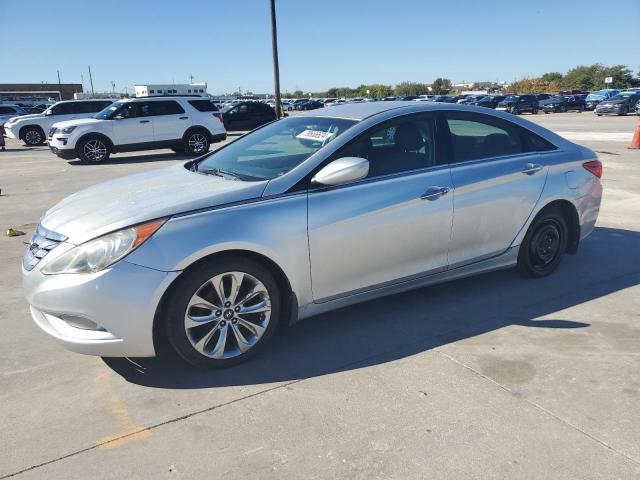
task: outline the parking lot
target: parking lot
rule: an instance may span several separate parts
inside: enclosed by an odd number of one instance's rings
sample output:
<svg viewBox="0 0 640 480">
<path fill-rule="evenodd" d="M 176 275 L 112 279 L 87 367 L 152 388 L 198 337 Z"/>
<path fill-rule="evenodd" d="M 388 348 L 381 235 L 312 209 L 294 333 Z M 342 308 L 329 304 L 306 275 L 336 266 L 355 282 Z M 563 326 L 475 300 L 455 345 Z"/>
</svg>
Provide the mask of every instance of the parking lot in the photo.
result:
<svg viewBox="0 0 640 480">
<path fill-rule="evenodd" d="M 580 247 L 579 254 L 566 256 L 556 274 L 540 280 L 524 279 L 512 271 L 500 271 L 357 305 L 304 321 L 281 333 L 264 353 L 250 362 L 222 371 L 197 371 L 168 354 L 159 359 L 105 359 L 79 355 L 64 350 L 33 324 L 21 289 L 20 262 L 28 236 L 0 237 L 0 338 L 0 402 L 1 406 L 0 478 L 255 478 L 465 478 L 538 478 L 625 479 L 640 478 L 640 155 L 640 150 L 627 150 L 638 117 L 596 117 L 592 112 L 525 116 L 597 152 L 604 165 L 604 198 L 596 230 Z M 110 162 L 93 166 L 59 159 L 43 147 L 30 147 L 8 140 L 6 153 L 0 152 L 0 226 L 30 233 L 45 210 L 71 193 L 98 182 L 175 163 L 189 157 L 166 150 L 112 155 Z"/>
</svg>

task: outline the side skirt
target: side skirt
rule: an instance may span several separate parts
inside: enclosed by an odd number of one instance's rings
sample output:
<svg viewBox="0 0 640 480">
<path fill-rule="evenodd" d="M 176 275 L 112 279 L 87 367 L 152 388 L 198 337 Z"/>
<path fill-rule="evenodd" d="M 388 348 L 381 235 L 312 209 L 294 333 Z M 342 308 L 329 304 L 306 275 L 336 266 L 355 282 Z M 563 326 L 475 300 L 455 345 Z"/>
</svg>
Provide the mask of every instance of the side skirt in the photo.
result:
<svg viewBox="0 0 640 480">
<path fill-rule="evenodd" d="M 340 298 L 321 299 L 316 302 L 301 307 L 299 311 L 298 320 L 358 303 L 423 287 L 492 271 L 514 267 L 517 263 L 519 247 L 513 247 L 498 256 L 468 265 L 440 272 L 400 281 L 393 284 L 370 288 L 363 292 L 354 293 Z"/>
</svg>

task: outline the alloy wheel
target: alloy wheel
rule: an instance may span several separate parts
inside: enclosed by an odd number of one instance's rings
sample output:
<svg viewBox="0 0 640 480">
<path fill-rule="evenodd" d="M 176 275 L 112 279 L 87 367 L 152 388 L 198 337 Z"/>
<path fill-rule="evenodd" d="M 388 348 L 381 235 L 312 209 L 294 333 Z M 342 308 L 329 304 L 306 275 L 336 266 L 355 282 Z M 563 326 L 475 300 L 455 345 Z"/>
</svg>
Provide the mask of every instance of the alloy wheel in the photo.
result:
<svg viewBox="0 0 640 480">
<path fill-rule="evenodd" d="M 199 133 L 194 133 L 189 137 L 188 142 L 189 148 L 191 152 L 196 153 L 202 153 L 205 149 L 207 145 L 207 139 L 203 134 Z"/>
<path fill-rule="evenodd" d="M 32 129 L 34 130 L 31 130 L 27 131 L 24 137 L 25 142 L 29 145 L 37 145 L 41 143 L 42 143 L 42 136 L 38 130 Z"/>
<path fill-rule="evenodd" d="M 184 317 L 184 326 L 187 337 L 193 348 L 204 356 L 215 359 L 228 359 L 242 355 L 257 344 L 267 329 L 271 315 L 271 300 L 267 289 L 263 283 L 253 276 L 243 272 L 234 271 L 217 275 L 200 286 L 193 295 L 187 305 Z"/>
<path fill-rule="evenodd" d="M 106 156 L 107 152 L 107 148 L 103 141 L 97 139 L 93 139 L 85 143 L 83 147 L 83 154 L 86 159 L 92 162 L 99 162 L 103 160 Z"/>
</svg>

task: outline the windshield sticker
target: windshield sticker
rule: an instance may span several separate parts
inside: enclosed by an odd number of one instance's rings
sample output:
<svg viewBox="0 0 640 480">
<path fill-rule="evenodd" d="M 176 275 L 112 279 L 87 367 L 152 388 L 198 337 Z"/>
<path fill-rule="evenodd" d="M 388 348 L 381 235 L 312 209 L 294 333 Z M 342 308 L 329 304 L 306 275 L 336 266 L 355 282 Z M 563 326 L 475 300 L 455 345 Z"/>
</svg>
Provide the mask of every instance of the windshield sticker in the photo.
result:
<svg viewBox="0 0 640 480">
<path fill-rule="evenodd" d="M 296 136 L 297 139 L 303 139 L 316 141 L 320 142 L 324 142 L 330 138 L 334 136 L 334 133 L 327 132 L 314 130 L 305 130 Z"/>
</svg>

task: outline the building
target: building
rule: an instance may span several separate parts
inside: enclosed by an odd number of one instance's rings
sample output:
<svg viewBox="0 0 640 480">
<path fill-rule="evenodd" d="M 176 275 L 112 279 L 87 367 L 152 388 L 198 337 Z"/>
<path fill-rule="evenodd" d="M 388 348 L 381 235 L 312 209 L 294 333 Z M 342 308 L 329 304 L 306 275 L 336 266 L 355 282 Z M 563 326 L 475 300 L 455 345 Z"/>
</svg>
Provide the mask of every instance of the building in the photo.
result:
<svg viewBox="0 0 640 480">
<path fill-rule="evenodd" d="M 201 83 L 183 84 L 151 84 L 135 85 L 135 97 L 142 97 L 164 95 L 193 95 L 208 96 L 206 83 L 202 82 Z"/>
<path fill-rule="evenodd" d="M 51 99 L 56 100 L 68 100 L 74 98 L 74 93 L 84 92 L 82 84 L 59 83 L 31 83 L 19 84 L 15 84 L 0 84 L 0 101 L 10 101 L 20 103 L 30 103 L 37 99 L 42 101 Z"/>
</svg>

